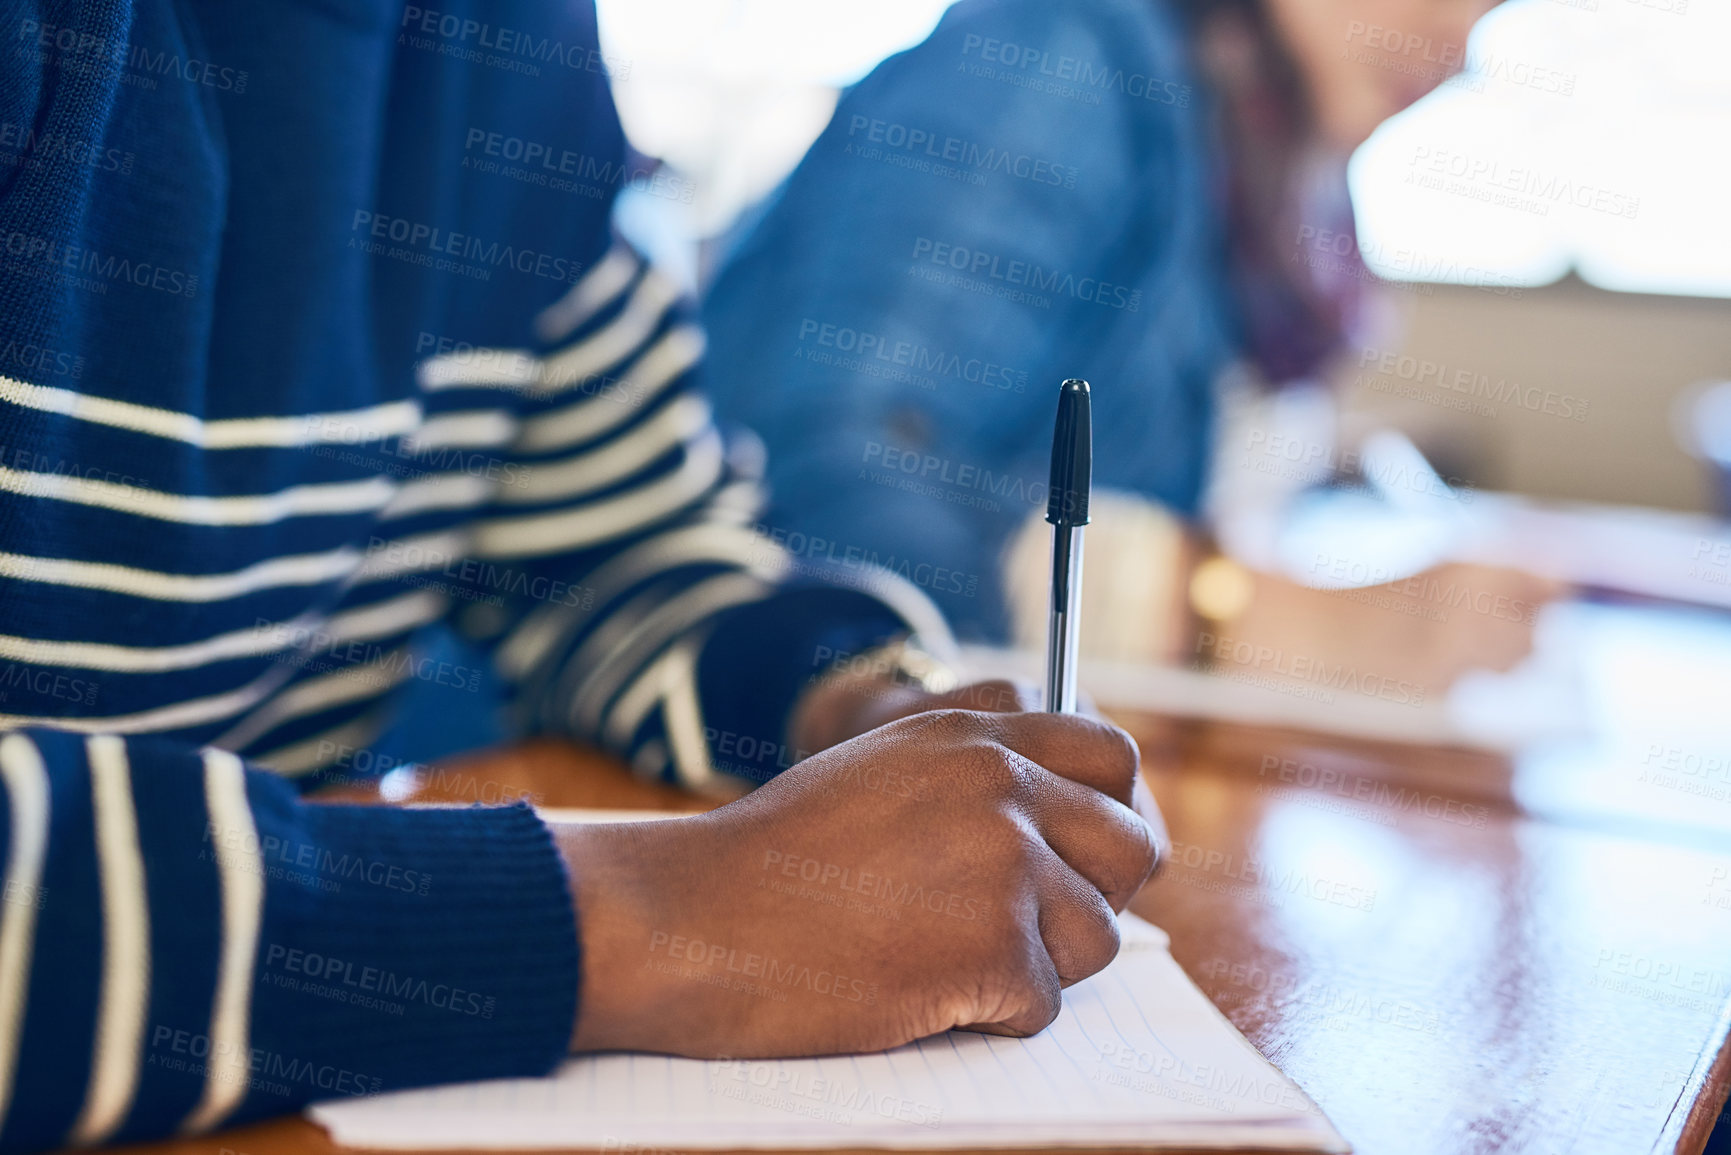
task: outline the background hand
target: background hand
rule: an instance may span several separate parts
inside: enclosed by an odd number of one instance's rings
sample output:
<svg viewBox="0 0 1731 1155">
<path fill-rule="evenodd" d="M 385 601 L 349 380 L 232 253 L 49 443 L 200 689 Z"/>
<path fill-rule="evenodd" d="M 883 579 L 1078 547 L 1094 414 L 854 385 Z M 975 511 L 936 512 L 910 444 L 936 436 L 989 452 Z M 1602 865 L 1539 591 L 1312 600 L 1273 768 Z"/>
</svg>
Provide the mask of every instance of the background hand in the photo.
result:
<svg viewBox="0 0 1731 1155">
<path fill-rule="evenodd" d="M 918 713 L 942 709 L 960 709 L 1000 713 L 1041 710 L 1039 690 L 1030 683 L 1005 679 L 984 680 L 935 694 L 915 686 L 900 684 L 885 671 L 870 669 L 858 672 L 843 667 L 818 680 L 798 703 L 790 729 L 790 744 L 796 749 L 817 752 L 894 720 Z"/>
</svg>

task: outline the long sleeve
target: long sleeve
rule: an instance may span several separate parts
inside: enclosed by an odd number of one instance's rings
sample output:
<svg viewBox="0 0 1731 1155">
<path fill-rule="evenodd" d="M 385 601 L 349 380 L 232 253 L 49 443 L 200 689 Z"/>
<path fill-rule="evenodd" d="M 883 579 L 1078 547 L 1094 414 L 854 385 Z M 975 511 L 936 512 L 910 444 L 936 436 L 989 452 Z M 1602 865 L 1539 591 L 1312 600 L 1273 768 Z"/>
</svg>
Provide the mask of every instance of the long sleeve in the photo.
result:
<svg viewBox="0 0 1731 1155">
<path fill-rule="evenodd" d="M 452 68 L 445 58 L 416 48 L 417 25 L 395 53 L 379 187 L 368 209 L 386 239 L 419 225 L 465 254 L 491 251 L 474 238 L 512 243 L 529 275 L 462 276 L 420 261 L 373 261 L 380 300 L 375 346 L 413 380 L 422 426 L 399 441 L 380 440 L 406 478 L 383 514 L 363 577 L 371 597 L 417 593 L 443 597 L 458 629 L 487 648 L 508 690 L 514 732 L 570 735 L 621 753 L 641 773 L 701 787 L 716 772 L 760 779 L 772 763 L 743 762 L 722 748 L 770 749 L 786 764 L 786 719 L 797 693 L 838 654 L 858 651 L 897 633 L 917 633 L 936 650 L 949 645 L 947 630 L 910 567 L 838 546 L 754 534 L 763 493 L 741 443 L 719 430 L 704 389 L 707 340 L 691 302 L 609 230 L 607 206 L 632 171 L 604 75 L 592 67 L 531 76 Z M 513 26 L 540 20 L 553 43 L 594 43 L 591 15 L 519 1 L 509 8 L 479 6 L 476 18 Z M 420 111 L 455 105 L 472 110 L 442 121 Z"/>
<path fill-rule="evenodd" d="M 676 293 L 610 239 L 607 206 L 629 174 L 590 9 L 535 0 L 452 0 L 431 16 L 418 6 L 222 0 L 95 0 L 85 5 L 25 4 L 16 85 L 0 95 L 4 123 L 29 125 L 0 194 L 0 757 L 6 898 L 0 915 L 0 1150 L 139 1139 L 285 1112 L 310 1099 L 445 1081 L 546 1072 L 565 1049 L 574 1021 L 580 948 L 565 874 L 544 825 L 526 808 L 412 811 L 314 806 L 299 800 L 325 767 L 378 734 L 404 682 L 445 676 L 417 658 L 417 630 L 451 617 L 489 645 L 511 682 L 521 729 L 597 738 L 652 772 L 702 780 L 729 731 L 777 741 L 790 703 L 828 654 L 911 628 L 943 638 L 926 605 L 891 581 L 842 564 L 845 585 L 747 534 L 752 485 L 733 472 L 694 377 L 702 343 Z M 532 143 L 567 177 L 520 180 L 489 155 Z M 500 68 L 464 41 L 487 37 Z"/>
<path fill-rule="evenodd" d="M 1188 513 L 1200 492 L 1213 376 L 1225 354 L 1213 284 L 1216 238 L 1207 211 L 1202 109 L 1183 43 L 1164 5 L 1143 0 L 967 0 L 952 7 L 926 42 L 885 61 L 842 98 L 830 123 L 763 214 L 728 256 L 703 306 L 711 331 L 710 386 L 720 413 L 754 428 L 768 443 L 773 525 L 985 578 L 972 588 L 930 590 L 960 630 L 994 637 L 1004 630 L 994 572 L 1010 536 L 1042 506 L 1054 393 L 1061 379 L 1080 376 L 1095 383 L 1096 484 L 1137 491 Z"/>
<path fill-rule="evenodd" d="M 285 1111 L 315 1099 L 374 1093 L 437 1080 L 534 1074 L 546 1070 L 568 1046 L 576 1000 L 577 940 L 563 869 L 546 829 L 526 808 L 403 811 L 306 805 L 289 783 L 218 749 L 195 752 L 171 742 L 36 730 L 0 736 L 0 850 L 4 863 L 4 900 L 0 910 L 0 1150 L 21 1151 L 194 1132 Z"/>
<path fill-rule="evenodd" d="M 489 502 L 460 530 L 468 545 L 460 563 L 439 565 L 461 629 L 490 648 L 512 694 L 518 728 L 580 737 L 619 752 L 641 772 L 700 787 L 718 772 L 758 780 L 805 753 L 785 749 L 786 718 L 798 693 L 838 656 L 866 649 L 896 633 L 914 633 L 940 649 L 948 643 L 944 623 L 913 582 L 862 558 L 796 552 L 756 531 L 751 522 L 761 500 L 757 479 L 737 468 L 698 385 L 703 338 L 687 301 L 621 242 L 570 295 L 539 316 L 545 351 L 482 349 L 431 359 L 421 373 L 434 396 L 476 428 L 493 427 L 502 448 Z M 383 551 L 411 568 L 434 561 L 411 545 Z M 460 474 L 443 479 L 453 491 L 473 480 Z M 413 540 L 412 520 L 397 530 Z"/>
</svg>

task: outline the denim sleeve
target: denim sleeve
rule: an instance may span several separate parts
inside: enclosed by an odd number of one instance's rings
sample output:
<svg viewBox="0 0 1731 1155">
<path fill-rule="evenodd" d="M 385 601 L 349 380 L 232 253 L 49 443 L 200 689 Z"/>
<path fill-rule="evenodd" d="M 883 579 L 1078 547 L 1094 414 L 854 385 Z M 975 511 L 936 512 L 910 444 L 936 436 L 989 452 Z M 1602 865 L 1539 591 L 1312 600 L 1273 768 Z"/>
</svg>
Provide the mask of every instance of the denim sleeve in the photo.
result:
<svg viewBox="0 0 1731 1155">
<path fill-rule="evenodd" d="M 725 266 L 707 300 L 710 387 L 723 414 L 757 430 L 767 441 L 778 528 L 840 540 L 864 552 L 963 573 L 980 595 L 929 591 L 961 624 L 978 623 L 1003 539 L 1042 504 L 1055 386 L 1067 376 L 1096 382 L 1097 478 L 1184 507 L 1194 501 L 1205 417 L 1196 374 L 1174 373 L 1167 363 L 1200 328 L 1173 316 L 1169 291 L 1200 236 L 1201 167 L 1196 94 L 1186 73 L 1181 41 L 1147 3 L 1094 0 L 1062 5 L 1015 1 L 957 4 L 923 44 L 888 60 L 843 97 L 831 123 Z"/>
</svg>

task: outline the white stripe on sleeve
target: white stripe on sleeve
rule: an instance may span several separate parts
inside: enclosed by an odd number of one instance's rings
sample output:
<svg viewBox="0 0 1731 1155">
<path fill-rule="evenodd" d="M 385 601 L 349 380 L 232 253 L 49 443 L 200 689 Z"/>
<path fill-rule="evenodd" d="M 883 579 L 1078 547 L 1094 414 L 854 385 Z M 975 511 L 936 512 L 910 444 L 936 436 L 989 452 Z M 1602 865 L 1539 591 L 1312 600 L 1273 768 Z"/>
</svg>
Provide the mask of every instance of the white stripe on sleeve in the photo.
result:
<svg viewBox="0 0 1731 1155">
<path fill-rule="evenodd" d="M 565 339 L 581 324 L 618 296 L 630 282 L 640 265 L 640 260 L 629 246 L 616 243 L 602 259 L 561 299 L 538 315 L 535 321 L 536 335 L 545 342 L 552 343 Z"/>
<path fill-rule="evenodd" d="M 405 439 L 404 450 L 412 454 L 431 449 L 453 447 L 476 448 L 494 447 L 508 443 L 518 432 L 518 419 L 508 411 L 501 409 L 485 409 L 454 412 L 432 417 Z"/>
<path fill-rule="evenodd" d="M 240 759 L 224 749 L 203 750 L 205 798 L 209 823 L 223 834 L 217 862 L 221 900 L 223 933 L 208 1041 L 210 1052 L 203 1097 L 180 1126 L 183 1133 L 203 1132 L 221 1124 L 243 1100 L 249 1081 L 251 988 L 264 900 L 264 871 L 255 822 L 246 796 L 245 771 Z"/>
<path fill-rule="evenodd" d="M 527 351 L 512 349 L 479 348 L 463 355 L 440 355 L 427 359 L 417 368 L 417 380 L 423 389 L 430 391 L 458 388 L 489 387 L 524 390 L 533 386 L 541 371 L 541 362 Z"/>
<path fill-rule="evenodd" d="M 13 733 L 0 738 L 0 776 L 4 779 L 10 816 L 10 842 L 5 868 L 6 901 L 0 916 L 0 1127 L 5 1122 L 15 1083 L 19 1048 L 24 1022 L 24 999 L 30 980 L 38 906 L 43 894 L 41 883 L 48 843 L 50 797 L 48 775 L 36 746 L 24 735 Z"/>
<path fill-rule="evenodd" d="M 601 630 L 585 639 L 568 662 L 568 672 L 577 674 L 578 684 L 569 698 L 568 720 L 581 733 L 600 732 L 606 707 L 632 675 L 649 663 L 657 650 L 677 639 L 678 635 L 729 608 L 763 599 L 771 590 L 766 584 L 745 573 L 727 573 L 701 581 L 656 605 L 652 612 L 643 615 L 620 637 Z"/>
<path fill-rule="evenodd" d="M 553 463 L 538 463 L 524 468 L 518 484 L 497 490 L 501 503 L 534 504 L 573 498 L 621 482 L 710 426 L 712 411 L 706 399 L 692 393 L 675 399 L 653 416 L 609 443 Z"/>
<path fill-rule="evenodd" d="M 271 588 L 320 584 L 347 577 L 363 559 L 360 550 L 346 546 L 329 551 L 269 558 L 232 572 L 208 574 L 180 574 L 72 559 L 0 553 L 0 576 L 49 584 L 106 591 L 161 601 L 203 603 L 224 600 Z"/>
<path fill-rule="evenodd" d="M 104 733 L 131 734 L 168 732 L 202 725 L 232 717 L 264 700 L 295 674 L 295 666 L 285 663 L 272 666 L 247 684 L 220 694 L 177 702 L 132 714 L 91 717 L 24 716 L 0 714 L 0 730 L 44 726 L 81 734 Z"/>
<path fill-rule="evenodd" d="M 715 774 L 710 758 L 696 681 L 697 650 L 693 647 L 688 659 L 671 669 L 663 701 L 663 718 L 670 745 L 672 760 L 681 781 L 689 788 L 700 791 L 713 787 Z"/>
<path fill-rule="evenodd" d="M 652 269 L 645 272 L 636 289 L 618 315 L 589 336 L 546 358 L 536 388 L 538 392 L 557 392 L 578 384 L 622 362 L 647 342 L 681 292 L 679 285 Z"/>
<path fill-rule="evenodd" d="M 696 501 L 720 479 L 724 471 L 724 450 L 719 434 L 711 430 L 688 446 L 684 461 L 676 470 L 644 485 L 575 509 L 480 522 L 475 534 L 475 556 L 499 558 L 542 556 L 589 547 L 647 528 Z"/>
<path fill-rule="evenodd" d="M 700 524 L 684 527 L 647 539 L 612 557 L 582 580 L 585 588 L 593 592 L 593 606 L 599 606 L 661 572 L 679 567 L 706 563 L 744 569 L 767 582 L 778 581 L 789 569 L 789 556 L 768 540 L 743 529 L 724 525 Z M 502 675 L 513 681 L 523 680 L 573 625 L 585 620 L 556 606 L 542 606 L 527 614 L 495 652 L 495 662 Z"/>
<path fill-rule="evenodd" d="M 77 420 L 178 441 L 207 449 L 286 447 L 328 443 L 353 444 L 375 441 L 414 430 L 423 419 L 419 402 L 409 399 L 349 411 L 209 420 L 190 414 L 19 381 L 0 375 L 0 400 L 24 408 L 71 417 Z"/>
<path fill-rule="evenodd" d="M 472 509 L 488 502 L 499 488 L 499 480 L 458 470 L 431 474 L 404 483 L 391 501 L 379 514 L 380 521 L 417 515 L 434 510 Z"/>
<path fill-rule="evenodd" d="M 93 642 L 40 640 L 21 636 L 0 635 L 0 659 L 43 665 L 126 673 L 155 673 L 196 668 L 222 661 L 295 651 L 323 651 L 343 641 L 374 640 L 426 624 L 440 617 L 446 609 L 446 595 L 432 590 L 419 590 L 325 617 L 314 612 L 283 622 L 268 622 L 182 645 L 155 647 L 127 646 Z"/>
<path fill-rule="evenodd" d="M 148 901 L 127 754 L 123 740 L 113 735 L 93 735 L 86 740 L 91 782 L 103 925 L 101 986 L 89 1084 L 81 1113 L 68 1134 L 68 1143 L 82 1146 L 99 1144 L 110 1138 L 129 1113 L 137 1091 L 151 978 Z"/>
<path fill-rule="evenodd" d="M 188 525 L 221 526 L 273 524 L 290 517 L 362 513 L 376 510 L 389 503 L 398 486 L 390 480 L 379 476 L 358 481 L 296 485 L 266 494 L 223 496 L 187 495 L 57 473 L 39 473 L 0 468 L 0 489 L 24 496 L 56 500 Z"/>
<path fill-rule="evenodd" d="M 407 679 L 415 670 L 409 647 L 399 646 L 366 663 L 354 665 L 303 680 L 275 695 L 213 741 L 212 746 L 242 751 L 287 722 L 366 698 L 383 696 Z"/>
<path fill-rule="evenodd" d="M 250 755 L 248 759 L 256 765 L 288 777 L 303 776 L 340 761 L 344 757 L 369 746 L 383 733 L 392 719 L 392 712 L 386 708 L 373 710 L 338 726 L 293 743 Z"/>
<path fill-rule="evenodd" d="M 365 559 L 355 573 L 354 585 L 361 585 L 408 577 L 429 570 L 442 570 L 445 577 L 458 578 L 460 574 L 451 572 L 451 563 L 461 563 L 469 556 L 470 536 L 466 529 L 440 531 L 408 537 L 385 538 L 374 535 L 369 541 Z"/>
<path fill-rule="evenodd" d="M 637 412 L 652 402 L 665 388 L 700 360 L 705 348 L 705 337 L 695 325 L 678 325 L 661 336 L 631 364 L 608 389 L 554 411 L 525 420 L 516 448 L 525 453 L 548 452 L 595 439 L 626 422 Z"/>
<path fill-rule="evenodd" d="M 663 701 L 668 688 L 676 676 L 680 663 L 695 662 L 697 645 L 691 641 L 669 649 L 638 675 L 619 696 L 607 714 L 601 733 L 602 741 L 612 749 L 626 748 L 652 709 Z"/>
</svg>

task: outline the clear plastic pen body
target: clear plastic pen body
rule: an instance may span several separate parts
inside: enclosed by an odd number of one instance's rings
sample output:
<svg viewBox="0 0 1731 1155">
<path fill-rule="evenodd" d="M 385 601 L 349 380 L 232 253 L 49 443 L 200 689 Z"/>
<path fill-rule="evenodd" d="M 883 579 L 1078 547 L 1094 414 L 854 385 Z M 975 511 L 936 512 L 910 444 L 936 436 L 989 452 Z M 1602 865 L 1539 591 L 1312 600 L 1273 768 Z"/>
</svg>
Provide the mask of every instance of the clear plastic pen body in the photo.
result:
<svg viewBox="0 0 1731 1155">
<path fill-rule="evenodd" d="M 1084 527 L 1058 525 L 1053 527 L 1051 604 L 1049 610 L 1044 709 L 1049 712 L 1075 712 L 1077 703 L 1076 669 L 1078 652 L 1080 595 L 1082 584 L 1083 543 Z"/>
</svg>

